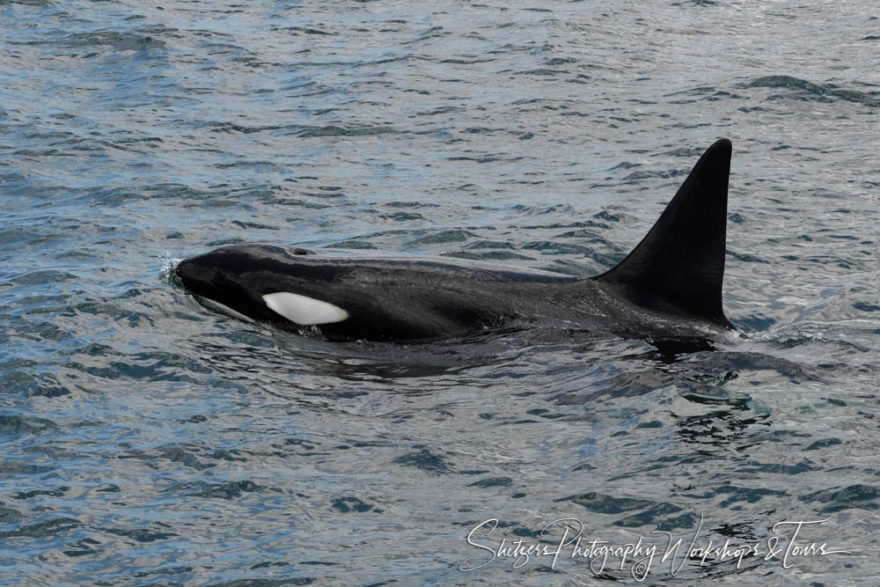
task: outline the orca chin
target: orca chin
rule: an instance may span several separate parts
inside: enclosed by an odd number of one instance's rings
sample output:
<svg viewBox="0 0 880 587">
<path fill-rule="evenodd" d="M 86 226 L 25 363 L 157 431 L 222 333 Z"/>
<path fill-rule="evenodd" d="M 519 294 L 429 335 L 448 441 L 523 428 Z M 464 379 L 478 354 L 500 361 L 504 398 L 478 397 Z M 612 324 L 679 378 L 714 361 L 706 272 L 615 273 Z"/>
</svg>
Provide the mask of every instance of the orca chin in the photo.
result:
<svg viewBox="0 0 880 587">
<path fill-rule="evenodd" d="M 553 273 L 485 267 L 471 264 L 411 259 L 321 257 L 303 249 L 260 245 L 227 246 L 180 262 L 175 272 L 189 292 L 244 316 L 291 330 L 317 328 L 332 340 L 411 340 L 459 337 L 486 330 L 558 325 L 568 331 L 601 332 L 648 339 L 703 338 L 734 328 L 722 310 L 722 286 L 725 262 L 727 197 L 732 143 L 721 138 L 706 150 L 650 231 L 623 261 L 605 273 L 585 280 Z"/>
</svg>

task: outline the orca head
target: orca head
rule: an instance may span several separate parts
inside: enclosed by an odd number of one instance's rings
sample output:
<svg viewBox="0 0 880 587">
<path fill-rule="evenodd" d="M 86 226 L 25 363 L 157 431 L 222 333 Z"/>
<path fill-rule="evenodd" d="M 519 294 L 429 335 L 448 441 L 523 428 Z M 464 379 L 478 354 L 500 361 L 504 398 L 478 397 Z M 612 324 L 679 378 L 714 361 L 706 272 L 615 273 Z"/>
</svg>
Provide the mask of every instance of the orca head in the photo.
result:
<svg viewBox="0 0 880 587">
<path fill-rule="evenodd" d="M 212 252 L 189 258 L 180 261 L 174 270 L 175 275 L 183 286 L 192 293 L 202 296 L 207 296 L 210 290 L 210 286 L 212 275 L 212 264 L 210 260 L 214 253 Z"/>
<path fill-rule="evenodd" d="M 181 261 L 174 271 L 184 287 L 203 301 L 207 300 L 233 311 L 255 319 L 265 319 L 269 313 L 260 308 L 260 296 L 248 276 L 256 268 L 253 263 L 254 256 L 248 254 L 248 247 L 231 246 L 222 248 Z"/>
<path fill-rule="evenodd" d="M 185 288 L 204 300 L 250 318 L 285 324 L 291 323 L 299 327 L 341 322 L 349 318 L 349 312 L 328 302 L 287 289 L 297 290 L 297 286 L 289 282 L 295 279 L 296 273 L 287 271 L 292 259 L 311 253 L 302 249 L 289 249 L 273 246 L 241 245 L 221 248 L 180 262 L 175 271 Z"/>
</svg>

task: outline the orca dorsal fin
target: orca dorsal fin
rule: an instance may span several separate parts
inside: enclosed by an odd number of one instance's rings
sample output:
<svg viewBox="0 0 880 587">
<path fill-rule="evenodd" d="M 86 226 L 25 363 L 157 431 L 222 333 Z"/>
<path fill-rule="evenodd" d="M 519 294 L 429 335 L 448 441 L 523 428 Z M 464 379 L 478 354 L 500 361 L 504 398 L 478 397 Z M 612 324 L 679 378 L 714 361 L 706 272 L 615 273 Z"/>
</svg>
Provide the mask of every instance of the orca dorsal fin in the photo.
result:
<svg viewBox="0 0 880 587">
<path fill-rule="evenodd" d="M 706 150 L 653 227 L 629 255 L 616 266 L 595 279 L 620 287 L 629 300 L 643 307 L 695 316 L 732 329 L 722 309 L 722 285 L 725 260 L 728 181 L 732 148 L 729 139 L 720 139 Z"/>
</svg>

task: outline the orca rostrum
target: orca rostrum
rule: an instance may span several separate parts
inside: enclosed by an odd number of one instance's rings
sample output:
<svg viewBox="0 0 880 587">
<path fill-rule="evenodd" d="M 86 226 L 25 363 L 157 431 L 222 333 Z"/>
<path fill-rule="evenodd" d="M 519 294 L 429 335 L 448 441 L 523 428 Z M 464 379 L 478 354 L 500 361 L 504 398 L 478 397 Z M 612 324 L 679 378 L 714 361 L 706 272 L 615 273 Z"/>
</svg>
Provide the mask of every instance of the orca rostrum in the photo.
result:
<svg viewBox="0 0 880 587">
<path fill-rule="evenodd" d="M 721 138 L 703 154 L 653 227 L 625 259 L 607 272 L 588 279 L 551 273 L 488 267 L 479 264 L 400 258 L 323 257 L 298 248 L 260 245 L 231 245 L 182 261 L 175 270 L 185 288 L 203 301 L 213 302 L 244 316 L 291 330 L 318 329 L 331 340 L 407 341 L 458 337 L 489 330 L 525 329 L 539 326 L 591 333 L 612 333 L 630 337 L 652 338 L 706 336 L 733 329 L 722 308 L 722 287 L 725 259 L 726 214 L 731 142 Z"/>
</svg>

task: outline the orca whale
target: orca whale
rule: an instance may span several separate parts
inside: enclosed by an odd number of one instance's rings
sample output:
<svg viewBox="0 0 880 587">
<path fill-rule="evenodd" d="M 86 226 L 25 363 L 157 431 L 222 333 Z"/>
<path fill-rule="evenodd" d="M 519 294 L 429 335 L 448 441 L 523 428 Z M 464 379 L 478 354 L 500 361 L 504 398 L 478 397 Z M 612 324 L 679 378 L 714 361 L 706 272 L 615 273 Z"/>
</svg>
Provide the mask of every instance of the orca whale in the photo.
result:
<svg viewBox="0 0 880 587">
<path fill-rule="evenodd" d="M 610 270 L 593 278 L 580 278 L 547 272 L 514 270 L 463 263 L 421 259 L 325 257 L 297 248 L 260 245 L 231 245 L 180 262 L 175 270 L 183 286 L 203 302 L 212 302 L 252 319 L 299 332 L 316 328 L 329 340 L 412 341 L 466 336 L 480 332 L 541 326 L 593 333 L 605 333 L 648 339 L 670 337 L 705 337 L 734 329 L 722 309 L 722 287 L 725 259 L 727 193 L 731 153 L 731 141 L 721 138 L 703 154 L 655 224 L 626 258 Z"/>
</svg>

